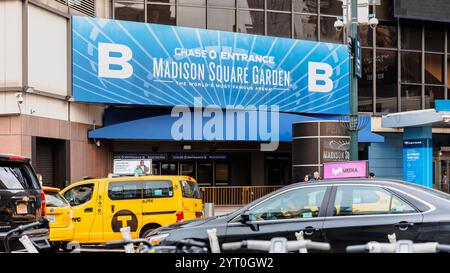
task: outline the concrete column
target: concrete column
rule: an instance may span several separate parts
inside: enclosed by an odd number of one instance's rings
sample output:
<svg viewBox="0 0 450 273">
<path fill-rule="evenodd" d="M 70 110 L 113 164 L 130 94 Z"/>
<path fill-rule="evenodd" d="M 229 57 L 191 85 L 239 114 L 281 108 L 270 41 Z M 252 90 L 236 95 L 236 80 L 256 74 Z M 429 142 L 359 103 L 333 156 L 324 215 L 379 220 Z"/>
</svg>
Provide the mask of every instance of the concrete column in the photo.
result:
<svg viewBox="0 0 450 273">
<path fill-rule="evenodd" d="M 432 132 L 432 126 L 423 126 L 421 127 L 408 127 L 404 128 L 403 141 L 403 180 L 421 185 L 432 188 L 433 186 L 433 155 Z"/>
</svg>

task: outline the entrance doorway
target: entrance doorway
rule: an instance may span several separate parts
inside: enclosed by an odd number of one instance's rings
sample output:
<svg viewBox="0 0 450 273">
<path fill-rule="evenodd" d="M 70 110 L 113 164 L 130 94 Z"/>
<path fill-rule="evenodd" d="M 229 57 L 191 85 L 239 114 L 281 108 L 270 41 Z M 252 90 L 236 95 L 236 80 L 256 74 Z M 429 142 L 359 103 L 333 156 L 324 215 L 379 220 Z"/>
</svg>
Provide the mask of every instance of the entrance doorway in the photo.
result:
<svg viewBox="0 0 450 273">
<path fill-rule="evenodd" d="M 33 137 L 32 142 L 32 163 L 36 173 L 41 174 L 42 176 L 43 185 L 48 186 L 62 188 L 68 185 L 69 172 L 70 172 L 69 152 L 70 148 L 69 141 L 58 139 L 45 138 L 37 137 Z"/>
</svg>

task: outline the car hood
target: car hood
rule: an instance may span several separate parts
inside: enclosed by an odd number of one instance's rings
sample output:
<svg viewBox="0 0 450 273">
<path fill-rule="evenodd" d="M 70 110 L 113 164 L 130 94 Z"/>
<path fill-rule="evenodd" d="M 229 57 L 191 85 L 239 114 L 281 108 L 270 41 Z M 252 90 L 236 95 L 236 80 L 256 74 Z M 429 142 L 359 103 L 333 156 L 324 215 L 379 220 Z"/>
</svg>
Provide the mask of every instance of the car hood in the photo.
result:
<svg viewBox="0 0 450 273">
<path fill-rule="evenodd" d="M 195 227 L 203 225 L 212 221 L 215 222 L 216 219 L 223 218 L 223 217 L 218 216 L 214 216 L 214 217 L 203 218 L 199 219 L 190 220 L 177 223 L 164 227 L 160 229 L 161 232 L 168 231 L 176 229 L 186 228 Z"/>
</svg>

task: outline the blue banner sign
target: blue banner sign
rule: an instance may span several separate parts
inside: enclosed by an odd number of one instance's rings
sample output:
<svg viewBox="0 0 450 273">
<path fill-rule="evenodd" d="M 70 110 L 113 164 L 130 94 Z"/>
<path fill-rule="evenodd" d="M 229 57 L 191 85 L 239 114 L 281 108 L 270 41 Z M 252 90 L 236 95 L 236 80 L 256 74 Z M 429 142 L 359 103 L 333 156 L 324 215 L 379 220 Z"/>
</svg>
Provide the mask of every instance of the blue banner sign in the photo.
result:
<svg viewBox="0 0 450 273">
<path fill-rule="evenodd" d="M 308 41 L 171 26 L 74 16 L 72 21 L 73 69 L 73 95 L 76 101 L 115 104 L 172 106 L 179 105 L 194 106 L 194 98 L 201 97 L 205 106 L 212 105 L 222 108 L 277 106 L 280 111 L 290 112 L 336 114 L 345 114 L 349 112 L 349 55 L 346 45 Z"/>
<path fill-rule="evenodd" d="M 429 187 L 432 187 L 432 171 L 431 173 L 432 166 L 430 166 L 432 163 L 432 140 L 427 138 L 425 139 L 417 139 L 403 140 L 403 179 L 406 181 Z"/>
</svg>

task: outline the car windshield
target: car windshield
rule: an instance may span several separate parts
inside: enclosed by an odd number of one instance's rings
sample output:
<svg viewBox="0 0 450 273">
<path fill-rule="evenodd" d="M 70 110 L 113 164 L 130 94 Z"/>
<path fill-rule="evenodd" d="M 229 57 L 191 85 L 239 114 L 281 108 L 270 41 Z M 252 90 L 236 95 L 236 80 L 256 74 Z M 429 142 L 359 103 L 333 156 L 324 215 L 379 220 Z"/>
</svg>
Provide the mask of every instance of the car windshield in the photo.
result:
<svg viewBox="0 0 450 273">
<path fill-rule="evenodd" d="M 0 190 L 5 189 L 39 189 L 40 187 L 39 183 L 33 171 L 30 166 L 26 163 L 22 162 L 4 162 L 0 161 Z"/>
<path fill-rule="evenodd" d="M 45 193 L 45 195 L 46 205 L 49 207 L 64 207 L 69 205 L 68 201 L 63 198 L 59 193 Z"/>
</svg>

